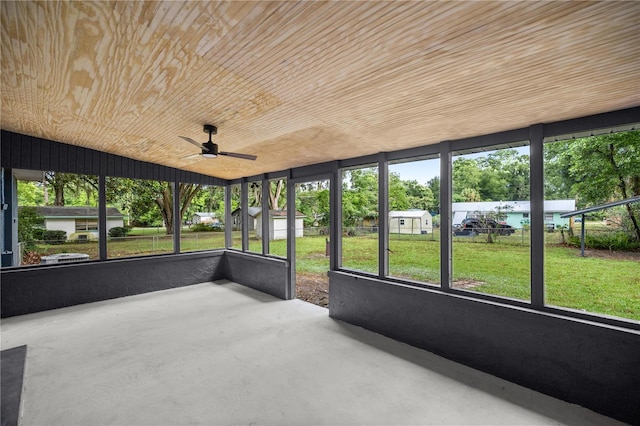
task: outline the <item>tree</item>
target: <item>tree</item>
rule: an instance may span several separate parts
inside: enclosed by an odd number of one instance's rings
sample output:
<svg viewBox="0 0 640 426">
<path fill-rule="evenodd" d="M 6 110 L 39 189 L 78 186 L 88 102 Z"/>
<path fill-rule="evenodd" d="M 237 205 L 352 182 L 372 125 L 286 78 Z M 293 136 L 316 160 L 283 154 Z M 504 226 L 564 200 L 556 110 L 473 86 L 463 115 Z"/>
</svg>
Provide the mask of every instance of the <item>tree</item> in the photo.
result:
<svg viewBox="0 0 640 426">
<path fill-rule="evenodd" d="M 97 205 L 98 184 L 98 180 L 97 176 L 48 171 L 44 173 L 45 181 L 45 188 L 44 203 L 49 205 L 47 185 L 54 194 L 54 201 L 53 205 L 57 206 L 74 205 Z"/>
<path fill-rule="evenodd" d="M 416 208 L 418 207 L 413 205 L 407 192 L 407 182 L 401 180 L 399 175 L 396 173 L 389 173 L 389 210 L 406 210 L 410 208 Z M 417 180 L 413 182 L 417 184 Z"/>
<path fill-rule="evenodd" d="M 286 206 L 286 185 L 284 179 L 280 179 L 276 181 L 270 181 L 269 204 L 269 209 L 274 210 L 283 210 Z"/>
<path fill-rule="evenodd" d="M 560 142 L 545 145 L 545 154 L 546 180 L 545 192 L 547 196 L 560 195 L 576 197 L 582 206 L 595 205 L 640 195 L 640 131 L 633 131 Z M 635 235 L 636 239 L 640 240 L 640 228 L 637 214 L 631 205 L 625 206 L 630 225 Z"/>
<path fill-rule="evenodd" d="M 249 182 L 248 187 L 249 192 L 248 196 L 249 206 L 262 206 L 262 185 L 261 181 Z"/>
<path fill-rule="evenodd" d="M 168 182 L 162 186 L 163 187 L 160 193 L 156 195 L 155 202 L 159 208 L 162 215 L 167 235 L 173 235 L 173 229 L 174 218 L 173 211 L 173 196 L 172 183 Z M 184 217 L 186 211 L 193 199 L 201 189 L 203 185 L 195 184 L 191 184 L 179 183 L 179 202 L 180 206 L 179 219 Z"/>
<path fill-rule="evenodd" d="M 218 218 L 224 219 L 224 209 L 225 205 L 224 200 L 224 187 L 212 185 L 204 185 L 201 189 L 193 198 L 184 215 L 181 219 L 186 220 L 190 220 L 196 212 L 214 212 Z"/>
<path fill-rule="evenodd" d="M 345 172 L 343 182 L 342 198 L 343 216 L 343 224 L 347 226 L 356 226 L 366 219 L 373 219 L 378 217 L 378 182 L 377 167 L 370 168 L 349 170 Z"/>
<path fill-rule="evenodd" d="M 44 218 L 38 215 L 36 207 L 31 206 L 18 208 L 18 241 L 25 243 L 27 249 L 31 249 L 35 248 L 35 240 L 40 238 L 36 238 L 36 230 L 39 228 L 43 228 L 44 224 Z"/>
<path fill-rule="evenodd" d="M 323 187 L 321 185 L 305 183 L 296 185 L 296 209 L 305 215 L 304 221 L 305 225 L 314 227 L 319 226 L 328 226 L 330 218 L 329 203 L 329 189 L 317 189 Z"/>
<path fill-rule="evenodd" d="M 529 200 L 530 195 L 529 182 L 529 155 L 520 155 L 516 149 L 502 149 L 491 153 L 486 157 L 482 157 L 477 160 L 482 173 L 480 188 L 481 198 L 486 201 L 511 200 Z"/>
<path fill-rule="evenodd" d="M 19 206 L 34 206 L 43 205 L 44 199 L 43 185 L 39 182 L 17 180 L 17 198 Z"/>
<path fill-rule="evenodd" d="M 167 235 L 173 235 L 173 198 L 172 183 L 149 180 L 139 180 L 119 178 L 107 179 L 107 203 L 113 203 L 117 200 L 120 207 L 133 216 L 134 222 L 148 226 L 164 224 Z M 202 189 L 202 185 L 179 183 L 180 214 L 179 218 L 183 218 L 192 201 Z"/>
<path fill-rule="evenodd" d="M 410 208 L 425 210 L 433 210 L 435 199 L 434 194 L 429 187 L 421 184 L 415 180 L 402 181 L 406 192 Z"/>
<path fill-rule="evenodd" d="M 458 158 L 453 163 L 452 167 L 453 197 L 454 201 L 477 201 L 474 199 L 470 199 L 470 194 L 474 194 L 472 198 L 479 198 L 480 190 L 480 186 L 482 179 L 482 173 L 479 165 L 476 159 Z"/>
<path fill-rule="evenodd" d="M 45 180 L 46 184 L 50 186 L 53 190 L 54 194 L 54 206 L 65 206 L 65 187 L 72 184 L 77 178 L 77 175 L 73 174 L 56 172 L 52 172 L 48 171 L 50 172 L 45 172 Z"/>
<path fill-rule="evenodd" d="M 433 198 L 433 202 L 430 206 L 430 210 L 438 215 L 440 211 L 440 179 L 438 175 L 427 182 L 427 186 L 430 190 L 432 194 Z"/>
</svg>

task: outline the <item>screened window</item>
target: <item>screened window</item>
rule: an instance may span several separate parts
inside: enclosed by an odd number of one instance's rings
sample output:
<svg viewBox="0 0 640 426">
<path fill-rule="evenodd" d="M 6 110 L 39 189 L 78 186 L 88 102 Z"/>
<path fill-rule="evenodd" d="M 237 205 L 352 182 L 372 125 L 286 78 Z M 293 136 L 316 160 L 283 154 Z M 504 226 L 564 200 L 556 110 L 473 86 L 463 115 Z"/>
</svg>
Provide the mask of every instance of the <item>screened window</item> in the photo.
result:
<svg viewBox="0 0 640 426">
<path fill-rule="evenodd" d="M 344 169 L 342 177 L 342 227 L 343 231 L 342 244 L 342 267 L 372 273 L 378 273 L 378 168 L 374 166 L 367 166 L 362 168 Z"/>
<path fill-rule="evenodd" d="M 287 193 L 287 178 L 277 178 L 269 181 L 269 210 L 270 214 L 269 225 L 269 254 L 281 257 L 287 257 L 287 211 L 286 207 Z"/>
<path fill-rule="evenodd" d="M 248 184 L 248 200 L 249 204 L 248 219 L 249 251 L 258 253 L 262 253 L 262 237 L 263 233 L 262 218 L 262 181 L 250 181 Z"/>
<path fill-rule="evenodd" d="M 108 177 L 106 181 L 107 216 L 107 257 L 116 258 L 166 253 L 173 253 L 173 191 L 171 182 L 149 180 Z M 118 219 L 113 213 L 122 213 L 122 219 Z"/>
<path fill-rule="evenodd" d="M 225 247 L 224 200 L 224 187 L 213 185 L 203 185 L 181 184 L 181 199 L 180 203 L 182 214 L 181 241 L 180 247 L 182 252 L 217 249 Z"/>
<path fill-rule="evenodd" d="M 529 182 L 529 150 L 528 145 L 516 148 L 498 149 L 487 147 L 476 153 L 454 154 L 452 164 L 452 215 L 455 226 L 449 231 L 453 234 L 452 249 L 452 287 L 461 290 L 484 293 L 523 300 L 530 300 L 530 241 L 529 230 L 521 224 L 522 214 L 516 211 L 527 205 L 530 197 Z"/>
<path fill-rule="evenodd" d="M 242 229 L 243 225 L 242 221 L 241 198 L 241 184 L 230 185 L 231 196 L 232 236 L 232 248 L 242 249 Z"/>
<path fill-rule="evenodd" d="M 554 306 L 636 320 L 640 320 L 640 258 L 634 254 L 640 249 L 640 203 L 625 205 L 594 211 L 586 215 L 582 224 L 582 215 L 562 218 L 560 214 L 626 199 L 640 193 L 640 130 L 548 143 L 544 145 L 544 168 L 545 209 L 554 211 L 545 213 L 545 221 L 552 220 L 545 232 L 544 272 L 545 280 L 545 303 Z M 581 252 L 583 225 L 584 229 L 584 257 Z"/>
<path fill-rule="evenodd" d="M 440 283 L 440 229 L 433 225 L 439 223 L 439 174 L 440 162 L 438 157 L 425 159 L 394 162 L 388 165 L 389 177 L 389 211 L 388 215 L 389 241 L 388 268 L 390 276 L 433 284 Z"/>
<path fill-rule="evenodd" d="M 22 170 L 13 170 L 17 204 L 16 210 L 18 242 L 12 249 L 13 255 L 12 265 L 19 266 L 58 263 L 57 257 L 73 253 L 78 260 L 99 259 L 98 209 L 97 205 L 98 195 L 98 181 L 96 176 L 48 171 Z"/>
</svg>

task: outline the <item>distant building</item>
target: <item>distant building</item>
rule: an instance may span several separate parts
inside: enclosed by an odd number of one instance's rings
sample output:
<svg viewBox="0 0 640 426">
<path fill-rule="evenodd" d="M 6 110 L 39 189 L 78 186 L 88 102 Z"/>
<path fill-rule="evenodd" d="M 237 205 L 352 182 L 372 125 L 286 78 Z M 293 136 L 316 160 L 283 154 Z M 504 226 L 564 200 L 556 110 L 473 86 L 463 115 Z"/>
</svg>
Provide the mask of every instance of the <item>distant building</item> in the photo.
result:
<svg viewBox="0 0 640 426">
<path fill-rule="evenodd" d="M 272 240 L 287 239 L 287 210 L 269 210 L 269 239 Z M 295 237 L 304 237 L 304 229 L 303 218 L 306 216 L 300 212 L 296 211 L 295 228 Z M 257 226 L 256 224 L 257 236 L 259 239 L 262 235 L 262 231 L 261 210 L 256 216 Z"/>
<path fill-rule="evenodd" d="M 36 213 L 44 218 L 45 229 L 50 230 L 61 230 L 66 232 L 68 240 L 73 240 L 80 239 L 79 236 L 83 235 L 89 239 L 98 238 L 98 208 L 94 207 L 60 206 L 37 206 Z M 107 233 L 111 228 L 124 226 L 124 215 L 113 207 L 107 207 Z"/>
<path fill-rule="evenodd" d="M 465 218 L 473 218 L 482 216 L 491 213 L 495 213 L 500 209 L 506 216 L 503 221 L 507 224 L 515 228 L 521 228 L 525 225 L 530 225 L 530 201 L 502 201 L 498 202 L 470 202 L 452 203 L 452 222 L 453 226 L 459 225 Z M 547 226 L 554 225 L 554 227 L 569 225 L 569 219 L 560 217 L 561 214 L 575 211 L 575 200 L 546 200 L 544 203 L 544 221 Z"/>
<path fill-rule="evenodd" d="M 216 216 L 216 212 L 197 212 L 193 214 L 192 219 L 192 223 L 195 224 L 208 224 L 215 223 L 219 222 L 219 221 Z"/>
<path fill-rule="evenodd" d="M 256 217 L 261 213 L 262 209 L 261 207 L 248 207 L 248 214 L 249 218 L 248 227 L 249 231 L 254 231 L 257 227 L 257 222 Z M 240 230 L 242 221 L 241 215 L 242 209 L 238 208 L 233 210 L 231 215 L 232 217 L 233 230 Z"/>
<path fill-rule="evenodd" d="M 404 211 L 389 211 L 389 233 L 406 234 L 429 234 L 433 232 L 432 216 L 428 211 L 422 210 L 408 210 Z"/>
</svg>

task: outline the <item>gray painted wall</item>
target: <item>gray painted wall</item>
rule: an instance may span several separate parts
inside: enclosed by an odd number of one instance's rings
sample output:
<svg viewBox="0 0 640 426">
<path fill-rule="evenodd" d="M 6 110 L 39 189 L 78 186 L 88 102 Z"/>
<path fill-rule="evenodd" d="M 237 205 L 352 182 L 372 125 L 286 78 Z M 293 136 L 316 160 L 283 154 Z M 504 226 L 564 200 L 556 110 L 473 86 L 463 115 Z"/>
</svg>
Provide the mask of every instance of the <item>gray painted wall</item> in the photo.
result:
<svg viewBox="0 0 640 426">
<path fill-rule="evenodd" d="M 330 272 L 330 316 L 368 329 L 541 392 L 630 423 L 640 423 L 640 332 L 535 311 L 433 290 L 398 284 L 341 272 Z"/>
<path fill-rule="evenodd" d="M 289 262 L 283 259 L 269 258 L 262 256 L 232 251 L 227 251 L 225 255 L 225 278 L 269 294 L 284 300 L 290 299 L 287 289 L 289 266 Z"/>
<path fill-rule="evenodd" d="M 9 169 L 23 169 L 49 171 L 50 170 L 71 173 L 88 174 L 141 179 L 146 179 L 217 185 L 227 185 L 226 180 L 168 167 L 157 164 L 145 162 L 77 146 L 1 130 L 0 135 L 0 166 Z"/>
<path fill-rule="evenodd" d="M 145 258 L 116 259 L 107 261 L 13 269 L 5 269 L 0 272 L 0 314 L 2 318 L 149 292 L 190 285 L 226 278 L 284 299 L 287 285 L 288 262 L 241 253 L 221 251 L 215 251 L 156 256 Z"/>
</svg>

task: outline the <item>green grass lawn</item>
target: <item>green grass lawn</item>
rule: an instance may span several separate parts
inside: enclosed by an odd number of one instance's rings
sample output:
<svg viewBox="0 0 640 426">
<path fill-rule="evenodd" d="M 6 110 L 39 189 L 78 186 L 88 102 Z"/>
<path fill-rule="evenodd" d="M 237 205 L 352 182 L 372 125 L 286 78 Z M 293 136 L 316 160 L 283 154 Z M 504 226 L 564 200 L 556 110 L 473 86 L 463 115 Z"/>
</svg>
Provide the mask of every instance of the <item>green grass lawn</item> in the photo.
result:
<svg viewBox="0 0 640 426">
<path fill-rule="evenodd" d="M 547 243 L 545 254 L 546 303 L 551 305 L 640 320 L 640 262 L 633 260 L 605 259 L 579 256 L 579 250 Z M 517 234 L 507 237 L 500 237 L 495 244 L 486 244 L 486 236 L 453 238 L 453 285 L 474 292 L 480 292 L 528 301 L 530 297 L 530 251 L 528 234 Z M 440 279 L 439 237 L 437 233 L 428 235 L 391 235 L 389 243 L 389 275 L 437 285 Z M 134 237 L 116 240 L 112 239 L 107 243 L 109 258 L 173 252 L 173 239 L 162 230 L 156 233 L 134 233 Z M 377 233 L 363 236 L 343 238 L 343 267 L 377 274 L 378 245 Z M 298 272 L 324 275 L 329 268 L 329 259 L 325 254 L 325 236 L 313 237 L 296 238 L 296 268 Z M 195 233 L 185 232 L 181 236 L 181 250 L 186 251 L 224 248 L 224 232 Z M 98 243 L 91 242 L 40 246 L 39 251 L 42 255 L 65 252 L 88 253 L 92 259 L 98 259 Z M 270 254 L 285 257 L 287 249 L 287 240 L 270 241 Z M 250 236 L 250 251 L 261 253 L 261 241 Z M 547 242 L 559 243 L 559 233 L 547 236 Z M 234 241 L 240 241 L 240 231 L 234 231 Z"/>
</svg>

